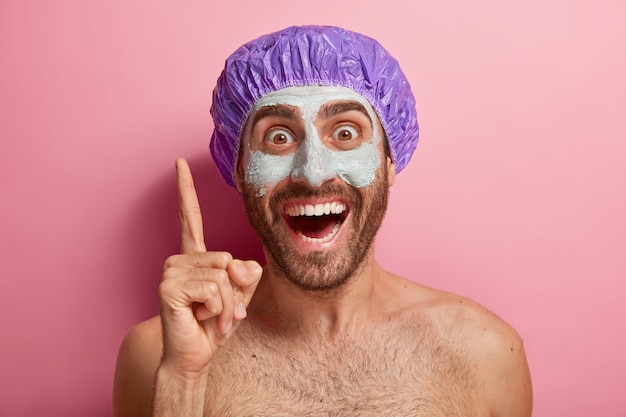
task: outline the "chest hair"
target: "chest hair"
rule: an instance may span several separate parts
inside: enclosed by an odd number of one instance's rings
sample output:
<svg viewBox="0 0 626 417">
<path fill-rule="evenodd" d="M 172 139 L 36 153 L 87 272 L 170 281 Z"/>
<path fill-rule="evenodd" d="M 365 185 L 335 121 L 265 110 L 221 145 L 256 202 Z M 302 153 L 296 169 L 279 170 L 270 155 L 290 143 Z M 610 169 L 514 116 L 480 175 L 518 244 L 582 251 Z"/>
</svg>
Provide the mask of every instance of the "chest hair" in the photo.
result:
<svg viewBox="0 0 626 417">
<path fill-rule="evenodd" d="M 306 340 L 283 337 L 251 326 L 242 326 L 213 360 L 207 393 L 206 416 L 382 416 L 474 416 L 477 403 L 476 383 L 468 361 L 463 354 L 429 329 L 405 322 L 366 330 L 329 339 L 319 338 Z"/>
</svg>

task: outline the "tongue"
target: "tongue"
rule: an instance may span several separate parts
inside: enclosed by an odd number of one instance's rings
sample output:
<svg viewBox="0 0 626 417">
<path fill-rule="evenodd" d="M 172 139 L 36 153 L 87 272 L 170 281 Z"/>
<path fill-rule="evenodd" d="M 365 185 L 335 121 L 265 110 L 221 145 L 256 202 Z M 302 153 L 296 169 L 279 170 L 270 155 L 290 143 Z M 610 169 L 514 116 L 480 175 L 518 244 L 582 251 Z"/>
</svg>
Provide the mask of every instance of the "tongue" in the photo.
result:
<svg viewBox="0 0 626 417">
<path fill-rule="evenodd" d="M 293 222 L 297 229 L 305 235 L 312 238 L 321 238 L 329 234 L 337 223 L 337 217 L 328 215 L 330 216 L 301 216 L 295 217 Z"/>
</svg>

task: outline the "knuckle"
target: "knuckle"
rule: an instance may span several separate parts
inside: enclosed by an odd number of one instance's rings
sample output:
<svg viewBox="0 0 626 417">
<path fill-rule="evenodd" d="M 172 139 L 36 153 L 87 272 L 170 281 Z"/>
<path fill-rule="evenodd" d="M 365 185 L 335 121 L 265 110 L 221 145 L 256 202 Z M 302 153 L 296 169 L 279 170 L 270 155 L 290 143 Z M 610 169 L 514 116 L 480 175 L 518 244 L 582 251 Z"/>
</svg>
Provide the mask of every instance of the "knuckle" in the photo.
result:
<svg viewBox="0 0 626 417">
<path fill-rule="evenodd" d="M 208 312 L 213 315 L 218 315 L 222 313 L 222 308 L 221 304 L 217 304 L 213 303 L 208 305 L 207 304 L 206 302 L 204 305 Z"/>
<path fill-rule="evenodd" d="M 179 260 L 181 255 L 177 254 L 175 254 L 170 256 L 164 261 L 163 268 L 164 271 L 168 269 L 173 267 L 179 263 Z"/>
<path fill-rule="evenodd" d="M 159 288 L 159 294 L 161 298 L 163 298 L 170 294 L 171 294 L 176 290 L 177 284 L 175 281 L 171 280 L 164 280 L 160 283 Z"/>
<path fill-rule="evenodd" d="M 230 278 L 227 271 L 222 269 L 216 269 L 212 271 L 212 277 L 213 281 L 219 285 L 225 285 L 229 283 L 230 283 Z"/>
<path fill-rule="evenodd" d="M 222 313 L 223 307 L 223 303 L 220 296 L 220 292 L 218 286 L 213 282 L 201 282 L 202 288 L 205 300 L 203 304 L 208 311 L 211 315 L 218 315 Z"/>
<path fill-rule="evenodd" d="M 220 266 L 221 267 L 226 268 L 226 267 L 233 259 L 232 255 L 228 252 L 222 251 L 218 251 L 220 252 L 213 252 L 213 256 L 216 261 Z"/>
<path fill-rule="evenodd" d="M 178 274 L 178 270 L 172 267 L 169 267 L 163 271 L 162 276 L 161 278 L 162 282 L 171 281 L 175 279 Z"/>
<path fill-rule="evenodd" d="M 210 297 L 214 297 L 218 295 L 219 295 L 219 289 L 218 285 L 214 282 L 208 282 L 204 285 L 206 294 Z"/>
</svg>

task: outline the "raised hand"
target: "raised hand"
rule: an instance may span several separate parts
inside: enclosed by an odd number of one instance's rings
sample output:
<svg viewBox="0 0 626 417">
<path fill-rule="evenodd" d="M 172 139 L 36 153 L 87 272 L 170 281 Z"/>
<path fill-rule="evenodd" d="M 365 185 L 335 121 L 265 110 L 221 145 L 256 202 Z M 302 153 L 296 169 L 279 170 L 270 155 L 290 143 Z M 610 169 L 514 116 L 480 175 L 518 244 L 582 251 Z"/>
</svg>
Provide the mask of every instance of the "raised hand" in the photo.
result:
<svg viewBox="0 0 626 417">
<path fill-rule="evenodd" d="M 161 315 L 164 348 L 160 371 L 166 370 L 168 374 L 184 379 L 195 379 L 205 375 L 210 361 L 246 315 L 246 310 L 262 274 L 262 268 L 257 262 L 236 260 L 228 252 L 207 252 L 204 240 L 201 211 L 189 166 L 184 159 L 180 158 L 176 160 L 181 224 L 181 254 L 169 257 L 165 263 L 160 290 Z"/>
</svg>

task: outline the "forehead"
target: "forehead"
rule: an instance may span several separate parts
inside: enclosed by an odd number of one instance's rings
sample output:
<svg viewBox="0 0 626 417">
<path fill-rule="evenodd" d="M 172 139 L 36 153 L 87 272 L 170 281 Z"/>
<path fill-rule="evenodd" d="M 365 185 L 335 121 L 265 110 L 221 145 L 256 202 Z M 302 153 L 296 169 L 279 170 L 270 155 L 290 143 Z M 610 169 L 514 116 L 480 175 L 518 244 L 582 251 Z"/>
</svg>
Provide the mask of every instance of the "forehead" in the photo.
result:
<svg viewBox="0 0 626 417">
<path fill-rule="evenodd" d="M 251 113 L 252 118 L 258 110 L 264 107 L 270 106 L 285 105 L 299 108 L 303 117 L 317 114 L 320 108 L 329 103 L 337 101 L 351 101 L 356 102 L 362 105 L 373 119 L 375 115 L 372 107 L 364 97 L 349 88 L 334 86 L 294 86 L 271 92 L 260 98 L 255 104 Z"/>
</svg>

